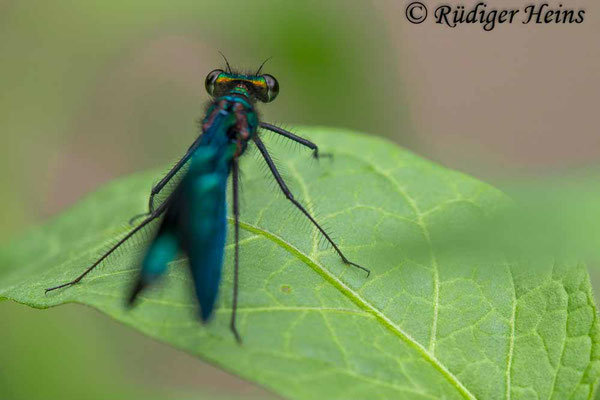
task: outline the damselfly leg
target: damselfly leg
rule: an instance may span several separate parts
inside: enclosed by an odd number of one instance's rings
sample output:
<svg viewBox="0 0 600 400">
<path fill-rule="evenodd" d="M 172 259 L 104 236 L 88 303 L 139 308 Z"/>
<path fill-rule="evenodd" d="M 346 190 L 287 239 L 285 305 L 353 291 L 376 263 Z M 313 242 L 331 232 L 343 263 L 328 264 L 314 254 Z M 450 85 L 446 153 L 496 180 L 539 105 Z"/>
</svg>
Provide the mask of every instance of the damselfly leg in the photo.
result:
<svg viewBox="0 0 600 400">
<path fill-rule="evenodd" d="M 129 224 L 132 226 L 137 219 L 151 215 L 154 211 L 155 207 L 154 202 L 155 196 L 159 194 L 162 190 L 169 182 L 180 170 L 187 162 L 194 153 L 194 151 L 198 148 L 200 141 L 200 137 L 194 141 L 185 154 L 158 183 L 155 184 L 152 188 L 148 203 L 148 211 L 144 213 L 138 214 L 133 217 L 129 220 Z"/>
<path fill-rule="evenodd" d="M 309 149 L 313 150 L 313 157 L 317 159 L 324 157 L 328 157 L 330 158 L 333 156 L 330 154 L 323 154 L 319 153 L 318 146 L 314 143 L 306 139 L 292 133 L 286 130 L 271 124 L 262 122 L 258 125 L 262 128 L 278 134 L 289 139 L 309 148 Z"/>
<path fill-rule="evenodd" d="M 238 332 L 236 326 L 236 318 L 238 295 L 239 273 L 239 162 L 237 158 L 232 159 L 232 195 L 234 223 L 234 259 L 233 282 L 233 296 L 230 328 L 238 342 L 241 343 L 241 337 Z"/>
<path fill-rule="evenodd" d="M 369 270 L 351 261 L 347 258 L 328 234 L 301 204 L 296 200 L 278 171 L 272 159 L 262 141 L 258 136 L 254 136 L 253 139 L 261 154 L 265 160 L 272 174 L 286 198 L 300 210 L 312 223 L 332 246 L 345 264 L 351 265 L 364 271 L 367 273 L 367 278 L 370 274 L 370 270 Z"/>
<path fill-rule="evenodd" d="M 93 270 L 104 260 L 118 248 L 144 227 L 162 215 L 167 208 L 168 204 L 168 198 L 145 219 L 128 233 L 126 236 L 121 239 L 85 270 L 77 277 L 71 281 L 61 284 L 57 286 L 45 289 L 45 293 L 75 284 L 82 280 L 85 276 Z"/>
</svg>

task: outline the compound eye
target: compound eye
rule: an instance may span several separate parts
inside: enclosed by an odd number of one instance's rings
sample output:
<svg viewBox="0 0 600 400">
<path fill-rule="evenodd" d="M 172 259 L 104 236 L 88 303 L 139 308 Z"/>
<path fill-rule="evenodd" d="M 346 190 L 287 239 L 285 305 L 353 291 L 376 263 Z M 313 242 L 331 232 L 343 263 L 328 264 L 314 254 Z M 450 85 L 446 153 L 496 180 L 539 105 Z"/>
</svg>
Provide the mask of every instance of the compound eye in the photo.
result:
<svg viewBox="0 0 600 400">
<path fill-rule="evenodd" d="M 208 74 L 205 80 L 205 87 L 209 95 L 213 96 L 215 91 L 215 87 L 216 81 L 220 74 L 224 72 L 224 71 L 219 69 L 215 69 Z"/>
<path fill-rule="evenodd" d="M 265 80 L 267 84 L 268 89 L 267 93 L 267 97 L 265 102 L 270 102 L 274 100 L 277 96 L 279 92 L 279 85 L 277 81 L 273 76 L 268 74 L 261 75 Z"/>
</svg>

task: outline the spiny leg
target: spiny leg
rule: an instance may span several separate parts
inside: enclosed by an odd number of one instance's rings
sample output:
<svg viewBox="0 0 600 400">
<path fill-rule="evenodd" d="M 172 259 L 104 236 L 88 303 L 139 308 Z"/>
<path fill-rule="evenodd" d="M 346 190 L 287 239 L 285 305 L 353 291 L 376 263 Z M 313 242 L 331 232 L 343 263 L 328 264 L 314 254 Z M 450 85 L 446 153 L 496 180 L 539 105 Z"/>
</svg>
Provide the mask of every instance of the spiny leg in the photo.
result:
<svg viewBox="0 0 600 400">
<path fill-rule="evenodd" d="M 232 188 L 233 192 L 232 194 L 234 223 L 234 239 L 235 243 L 234 258 L 233 292 L 233 298 L 231 318 L 230 328 L 234 335 L 240 345 L 242 341 L 236 327 L 236 317 L 238 292 L 239 274 L 239 166 L 237 157 L 232 159 Z"/>
<path fill-rule="evenodd" d="M 320 154 L 319 151 L 318 146 L 314 143 L 293 133 L 273 125 L 265 122 L 262 122 L 258 125 L 262 128 L 278 134 L 296 142 L 313 150 L 313 157 L 317 159 L 324 157 L 332 157 L 332 154 Z"/>
<path fill-rule="evenodd" d="M 371 272 L 369 270 L 351 261 L 346 257 L 335 243 L 326 232 L 299 202 L 294 197 L 281 176 L 263 143 L 258 136 L 254 135 L 253 139 L 266 162 L 270 170 L 285 196 L 290 201 L 310 220 L 325 238 L 332 246 L 341 258 L 344 263 L 351 265 L 367 272 L 367 278 Z"/>
<path fill-rule="evenodd" d="M 148 217 L 132 230 L 124 237 L 120 240 L 98 259 L 80 275 L 71 281 L 65 283 L 51 288 L 45 289 L 45 293 L 75 284 L 82 280 L 84 277 L 94 269 L 105 259 L 124 243 L 145 226 L 160 216 L 166 209 L 167 203 L 169 201 L 165 201 Z"/>
<path fill-rule="evenodd" d="M 159 194 L 169 181 L 174 177 L 190 158 L 199 145 L 200 137 L 194 141 L 194 142 L 187 151 L 186 153 L 171 169 L 157 184 L 152 187 L 151 193 L 149 199 L 148 208 L 147 212 L 136 215 L 129 220 L 129 224 L 133 224 L 136 219 L 147 216 L 151 215 L 154 211 L 154 200 L 155 196 Z"/>
</svg>

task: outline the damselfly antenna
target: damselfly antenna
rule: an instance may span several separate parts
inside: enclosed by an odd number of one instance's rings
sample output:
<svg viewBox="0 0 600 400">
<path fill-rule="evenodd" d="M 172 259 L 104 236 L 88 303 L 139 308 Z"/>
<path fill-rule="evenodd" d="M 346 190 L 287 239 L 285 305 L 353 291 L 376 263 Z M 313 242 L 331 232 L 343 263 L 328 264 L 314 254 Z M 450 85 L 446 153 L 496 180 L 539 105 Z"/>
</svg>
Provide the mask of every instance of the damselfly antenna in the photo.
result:
<svg viewBox="0 0 600 400">
<path fill-rule="evenodd" d="M 219 53 L 224 59 L 226 63 L 227 68 L 228 72 L 227 70 L 228 73 L 232 73 L 232 71 L 229 63 L 227 59 L 224 54 L 220 51 L 218 51 Z"/>
<path fill-rule="evenodd" d="M 269 61 L 272 57 L 273 56 L 269 57 L 260 65 L 260 66 L 256 72 L 255 75 L 259 75 L 260 72 L 267 61 Z"/>
</svg>

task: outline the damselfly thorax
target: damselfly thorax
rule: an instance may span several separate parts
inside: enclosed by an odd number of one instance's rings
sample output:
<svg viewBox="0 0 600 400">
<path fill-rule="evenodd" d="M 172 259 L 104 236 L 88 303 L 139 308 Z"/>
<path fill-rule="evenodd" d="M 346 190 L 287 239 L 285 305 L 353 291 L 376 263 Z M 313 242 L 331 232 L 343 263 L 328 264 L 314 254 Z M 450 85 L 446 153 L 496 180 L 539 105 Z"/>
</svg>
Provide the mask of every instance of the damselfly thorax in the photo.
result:
<svg viewBox="0 0 600 400">
<path fill-rule="evenodd" d="M 236 145 L 236 151 L 235 156 L 238 157 L 243 154 L 247 146 L 248 141 L 255 135 L 258 127 L 258 119 L 253 106 L 247 97 L 240 94 L 233 94 L 219 97 L 209 108 L 207 115 L 202 124 L 202 130 L 205 135 L 214 123 L 216 118 L 220 114 L 232 115 L 229 123 L 231 126 L 227 131 L 228 136 Z"/>
</svg>

